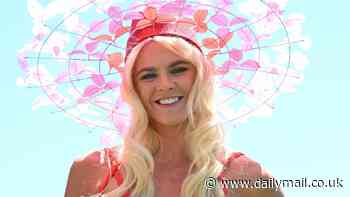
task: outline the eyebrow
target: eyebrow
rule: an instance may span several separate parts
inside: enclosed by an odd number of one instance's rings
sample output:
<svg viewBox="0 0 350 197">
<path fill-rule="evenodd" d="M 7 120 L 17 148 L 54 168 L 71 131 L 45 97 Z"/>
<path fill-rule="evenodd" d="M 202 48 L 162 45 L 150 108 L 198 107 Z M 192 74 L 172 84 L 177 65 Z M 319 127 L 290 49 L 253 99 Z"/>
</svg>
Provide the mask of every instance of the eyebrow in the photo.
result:
<svg viewBox="0 0 350 197">
<path fill-rule="evenodd" d="M 177 66 L 177 65 L 185 63 L 186 64 L 190 64 L 190 62 L 185 60 L 177 60 L 173 62 L 168 65 L 169 69 L 170 68 Z M 147 71 L 153 71 L 157 70 L 153 67 L 149 67 L 147 68 L 143 68 L 139 70 L 136 74 L 137 77 L 140 73 Z"/>
</svg>

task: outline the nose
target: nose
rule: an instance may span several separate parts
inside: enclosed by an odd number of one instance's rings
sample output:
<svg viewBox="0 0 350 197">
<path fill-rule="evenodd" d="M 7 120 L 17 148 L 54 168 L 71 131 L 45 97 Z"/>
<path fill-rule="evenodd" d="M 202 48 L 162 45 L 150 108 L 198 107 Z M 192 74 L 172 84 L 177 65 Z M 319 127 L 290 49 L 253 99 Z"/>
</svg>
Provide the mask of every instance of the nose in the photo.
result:
<svg viewBox="0 0 350 197">
<path fill-rule="evenodd" d="M 166 74 L 161 74 L 159 77 L 159 79 L 158 90 L 163 91 L 171 90 L 175 88 L 175 82 Z"/>
</svg>

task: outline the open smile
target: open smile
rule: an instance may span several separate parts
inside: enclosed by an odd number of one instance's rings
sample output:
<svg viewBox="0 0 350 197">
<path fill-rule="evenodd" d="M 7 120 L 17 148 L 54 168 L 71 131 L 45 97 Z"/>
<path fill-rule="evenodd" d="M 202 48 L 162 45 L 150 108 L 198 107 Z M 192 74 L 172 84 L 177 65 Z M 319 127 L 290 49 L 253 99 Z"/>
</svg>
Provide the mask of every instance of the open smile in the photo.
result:
<svg viewBox="0 0 350 197">
<path fill-rule="evenodd" d="M 178 103 L 183 99 L 183 96 L 174 96 L 176 97 L 171 97 L 163 99 L 156 100 L 155 103 L 157 103 L 158 106 L 165 107 L 170 107 L 174 106 Z"/>
</svg>

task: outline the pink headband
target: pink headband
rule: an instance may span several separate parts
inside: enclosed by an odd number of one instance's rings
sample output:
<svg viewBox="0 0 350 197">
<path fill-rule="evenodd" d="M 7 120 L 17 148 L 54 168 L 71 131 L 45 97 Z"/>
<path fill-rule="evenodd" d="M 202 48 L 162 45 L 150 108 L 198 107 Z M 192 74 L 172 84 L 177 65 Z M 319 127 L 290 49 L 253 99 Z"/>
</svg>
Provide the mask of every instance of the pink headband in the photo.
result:
<svg viewBox="0 0 350 197">
<path fill-rule="evenodd" d="M 130 31 L 130 35 L 127 42 L 127 46 L 126 51 L 125 58 L 125 62 L 129 54 L 135 46 L 147 38 L 160 35 L 163 36 L 173 36 L 182 38 L 188 42 L 195 46 L 203 53 L 201 48 L 197 41 L 193 39 L 196 33 L 193 29 L 194 29 L 195 25 L 189 21 L 183 20 L 178 20 L 174 17 L 169 17 L 167 18 L 163 18 L 163 20 L 157 20 L 152 21 L 143 19 L 137 19 L 133 20 L 131 26 Z"/>
</svg>

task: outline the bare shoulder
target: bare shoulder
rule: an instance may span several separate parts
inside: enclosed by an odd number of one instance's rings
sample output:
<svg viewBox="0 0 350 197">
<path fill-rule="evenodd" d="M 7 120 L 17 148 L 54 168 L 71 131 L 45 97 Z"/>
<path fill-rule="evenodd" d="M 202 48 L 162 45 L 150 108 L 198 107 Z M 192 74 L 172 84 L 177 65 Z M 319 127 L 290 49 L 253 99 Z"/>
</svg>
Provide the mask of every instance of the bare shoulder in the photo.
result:
<svg viewBox="0 0 350 197">
<path fill-rule="evenodd" d="M 241 152 L 234 152 L 230 150 L 227 150 L 225 154 L 226 159 L 224 165 L 224 169 L 223 173 L 224 177 L 226 177 L 232 179 L 242 179 L 247 178 L 251 179 L 263 176 L 263 174 L 265 171 L 260 164 L 256 161 L 252 159 L 245 154 Z"/>
<path fill-rule="evenodd" d="M 260 180 L 258 181 L 267 180 L 265 181 L 273 180 L 273 176 L 258 162 L 254 160 L 245 154 L 240 152 L 226 151 L 227 158 L 226 156 L 226 162 L 224 165 L 224 169 L 222 175 L 224 179 L 237 180 L 246 180 L 252 181 Z M 249 197 L 253 196 L 264 197 L 283 197 L 284 195 L 280 189 L 272 188 L 259 188 L 253 187 L 249 189 L 238 189 L 234 191 L 230 191 L 234 194 L 231 196 L 236 196 L 238 191 L 239 194 L 240 192 L 240 196 Z"/>
<path fill-rule="evenodd" d="M 80 158 L 76 159 L 71 166 L 66 187 L 65 193 L 65 197 L 72 197 L 89 196 L 95 194 L 99 192 L 99 188 L 105 182 L 108 177 L 110 172 L 110 168 L 108 154 L 106 150 L 113 151 L 113 154 L 115 154 L 117 150 L 116 147 L 100 150 L 94 150 L 89 152 Z"/>
</svg>

